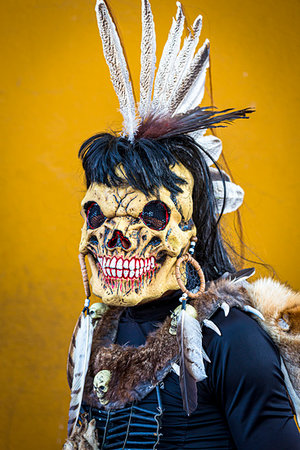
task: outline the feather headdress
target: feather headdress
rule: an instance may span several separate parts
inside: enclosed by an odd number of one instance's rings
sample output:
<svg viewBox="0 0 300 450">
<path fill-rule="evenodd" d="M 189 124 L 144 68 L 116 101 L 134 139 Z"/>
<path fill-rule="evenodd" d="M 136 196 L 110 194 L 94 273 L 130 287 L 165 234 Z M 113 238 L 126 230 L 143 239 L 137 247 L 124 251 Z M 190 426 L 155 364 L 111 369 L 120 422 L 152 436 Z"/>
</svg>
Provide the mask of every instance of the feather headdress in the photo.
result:
<svg viewBox="0 0 300 450">
<path fill-rule="evenodd" d="M 97 0 L 96 9 L 98 24 L 103 46 L 104 55 L 109 68 L 112 82 L 120 104 L 120 110 L 124 118 L 122 135 L 127 137 L 130 142 L 143 138 L 160 139 L 187 133 L 198 143 L 209 166 L 213 165 L 220 155 L 222 150 L 221 140 L 213 136 L 204 136 L 207 129 L 225 126 L 238 118 L 248 118 L 248 114 L 253 111 L 249 108 L 239 110 L 227 109 L 219 112 L 213 108 L 199 107 L 204 95 L 206 71 L 209 66 L 209 55 L 210 49 L 208 40 L 196 51 L 199 40 L 202 24 L 202 17 L 198 15 L 181 48 L 181 42 L 185 24 L 185 19 L 181 4 L 177 2 L 177 11 L 176 16 L 173 20 L 165 46 L 155 75 L 156 54 L 156 42 L 154 22 L 150 4 L 148 0 L 142 0 L 142 31 L 141 52 L 140 101 L 136 104 L 127 64 L 119 36 L 104 0 Z M 217 212 L 230 212 L 236 210 L 242 203 L 244 194 L 242 189 L 229 180 L 213 180 Z"/>
</svg>

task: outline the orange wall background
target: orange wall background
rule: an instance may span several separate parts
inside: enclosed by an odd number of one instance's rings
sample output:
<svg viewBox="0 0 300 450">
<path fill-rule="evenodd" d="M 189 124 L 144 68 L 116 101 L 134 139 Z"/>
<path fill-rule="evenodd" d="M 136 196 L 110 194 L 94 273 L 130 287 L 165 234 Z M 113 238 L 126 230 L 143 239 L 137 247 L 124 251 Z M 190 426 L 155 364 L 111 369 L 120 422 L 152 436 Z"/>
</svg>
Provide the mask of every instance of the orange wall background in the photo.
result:
<svg viewBox="0 0 300 450">
<path fill-rule="evenodd" d="M 76 153 L 82 141 L 96 132 L 110 128 L 120 128 L 121 118 L 102 53 L 94 12 L 94 1 L 78 0 L 16 0 L 2 2 L 2 90 L 1 170 L 2 216 L 1 284 L 2 292 L 1 321 L 1 376 L 0 449 L 51 450 L 61 448 L 65 438 L 69 397 L 65 369 L 69 340 L 84 297 L 77 255 L 81 224 L 80 201 L 84 193 L 83 176 Z M 254 106 L 257 111 L 248 121 L 240 121 L 217 134 L 223 139 L 226 157 L 236 180 L 246 190 L 245 204 L 242 209 L 246 243 L 262 258 L 273 265 L 279 277 L 295 288 L 299 287 L 297 264 L 299 248 L 298 231 L 298 186 L 299 158 L 297 150 L 299 135 L 298 113 L 299 109 L 299 17 L 300 3 L 296 0 L 283 1 L 259 0 L 187 0 L 183 2 L 189 23 L 201 12 L 204 18 L 202 38 L 209 37 L 211 41 L 212 67 L 215 104 L 220 108 Z M 110 0 L 110 6 L 117 19 L 136 87 L 139 75 L 140 0 Z M 160 56 L 176 6 L 173 0 L 152 0 Z"/>
</svg>

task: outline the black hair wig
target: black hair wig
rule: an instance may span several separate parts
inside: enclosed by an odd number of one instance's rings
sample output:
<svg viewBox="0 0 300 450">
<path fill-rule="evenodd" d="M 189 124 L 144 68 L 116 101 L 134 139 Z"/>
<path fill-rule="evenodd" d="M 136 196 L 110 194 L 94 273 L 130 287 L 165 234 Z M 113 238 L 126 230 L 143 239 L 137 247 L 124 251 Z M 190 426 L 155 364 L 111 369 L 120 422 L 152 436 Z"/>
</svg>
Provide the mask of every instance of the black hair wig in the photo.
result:
<svg viewBox="0 0 300 450">
<path fill-rule="evenodd" d="M 216 217 L 215 208 L 215 200 L 210 172 L 202 154 L 203 149 L 190 137 L 183 134 L 166 138 L 156 139 L 141 138 L 131 143 L 128 139 L 107 133 L 102 133 L 94 136 L 84 142 L 81 147 L 79 153 L 85 171 L 87 188 L 94 182 L 100 183 L 110 186 L 119 186 L 124 184 L 124 177 L 129 185 L 147 195 L 152 194 L 157 194 L 158 189 L 163 186 L 170 191 L 173 201 L 176 202 L 176 195 L 181 191 L 181 187 L 186 181 L 175 174 L 171 169 L 177 163 L 182 163 L 191 173 L 194 179 L 193 202 L 193 220 L 196 226 L 198 239 L 194 255 L 201 266 L 207 281 L 217 279 L 225 272 L 233 272 L 234 268 L 224 246 L 219 228 L 220 216 Z M 123 165 L 123 179 L 116 173 L 116 169 L 119 164 Z M 221 170 L 220 177 L 224 177 Z"/>
</svg>

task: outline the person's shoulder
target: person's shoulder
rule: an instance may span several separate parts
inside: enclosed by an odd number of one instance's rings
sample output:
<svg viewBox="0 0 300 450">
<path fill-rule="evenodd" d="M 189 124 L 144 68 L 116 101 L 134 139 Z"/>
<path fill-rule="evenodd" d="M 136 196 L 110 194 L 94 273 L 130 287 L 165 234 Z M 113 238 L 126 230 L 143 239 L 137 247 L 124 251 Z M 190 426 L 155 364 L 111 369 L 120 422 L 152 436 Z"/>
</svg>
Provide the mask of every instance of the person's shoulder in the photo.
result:
<svg viewBox="0 0 300 450">
<path fill-rule="evenodd" d="M 229 313 L 226 317 L 223 310 L 220 307 L 215 313 L 211 318 L 211 319 L 218 328 L 220 332 L 220 335 L 210 329 L 204 327 L 203 332 L 204 341 L 208 347 L 219 347 L 228 350 L 232 348 L 236 350 L 237 346 L 240 348 L 242 347 L 245 351 L 253 349 L 257 351 L 263 352 L 270 348 L 277 352 L 277 348 L 270 337 L 251 315 L 235 307 L 230 309 Z"/>
</svg>

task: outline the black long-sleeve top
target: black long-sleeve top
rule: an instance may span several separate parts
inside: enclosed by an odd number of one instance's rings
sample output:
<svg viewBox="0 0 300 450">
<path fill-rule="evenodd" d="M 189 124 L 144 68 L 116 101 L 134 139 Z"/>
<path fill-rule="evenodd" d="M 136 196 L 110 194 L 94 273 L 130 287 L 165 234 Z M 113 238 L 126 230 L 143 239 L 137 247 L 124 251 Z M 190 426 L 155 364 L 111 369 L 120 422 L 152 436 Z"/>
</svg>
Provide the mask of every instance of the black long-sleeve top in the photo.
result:
<svg viewBox="0 0 300 450">
<path fill-rule="evenodd" d="M 165 379 L 161 395 L 164 411 L 162 423 L 162 435 L 158 448 L 162 450 L 185 449 L 203 449 L 276 450 L 300 450 L 300 436 L 288 398 L 280 366 L 279 352 L 266 332 L 247 314 L 233 307 L 226 318 L 221 309 L 216 312 L 212 319 L 222 332 L 221 336 L 209 329 L 203 327 L 203 346 L 211 361 L 206 367 L 207 378 L 197 384 L 198 392 L 198 409 L 188 417 L 183 409 L 178 376 L 172 371 Z M 117 344 L 138 346 L 143 344 L 149 332 L 153 331 L 178 304 L 178 292 L 171 296 L 153 303 L 126 309 L 121 318 L 117 336 Z M 138 406 L 155 411 L 157 405 L 156 392 L 152 391 Z"/>
</svg>

